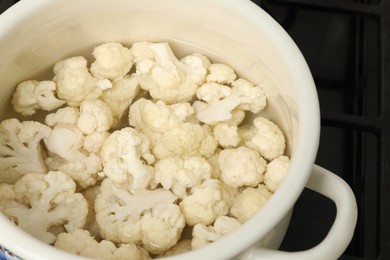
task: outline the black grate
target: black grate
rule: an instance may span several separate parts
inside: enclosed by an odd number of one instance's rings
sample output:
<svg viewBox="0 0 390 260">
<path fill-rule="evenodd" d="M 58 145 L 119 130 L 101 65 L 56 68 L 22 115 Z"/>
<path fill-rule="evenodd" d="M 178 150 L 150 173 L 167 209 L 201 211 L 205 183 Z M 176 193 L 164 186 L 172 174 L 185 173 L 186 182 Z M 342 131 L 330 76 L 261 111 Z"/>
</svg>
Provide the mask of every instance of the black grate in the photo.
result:
<svg viewBox="0 0 390 260">
<path fill-rule="evenodd" d="M 261 6 L 282 25 L 295 41 L 305 57 L 314 76 L 319 95 L 322 117 L 322 130 L 317 163 L 339 175 L 349 183 L 353 190 L 357 199 L 359 211 L 357 227 L 353 239 L 341 259 L 351 260 L 364 259 L 390 259 L 390 171 L 389 167 L 390 155 L 389 141 L 390 124 L 390 1 L 381 0 L 261 0 L 255 2 Z M 284 250 L 291 251 L 307 249 L 322 240 L 333 221 L 335 212 L 334 206 L 326 199 L 306 189 L 297 203 L 289 229 L 282 246 Z"/>
</svg>

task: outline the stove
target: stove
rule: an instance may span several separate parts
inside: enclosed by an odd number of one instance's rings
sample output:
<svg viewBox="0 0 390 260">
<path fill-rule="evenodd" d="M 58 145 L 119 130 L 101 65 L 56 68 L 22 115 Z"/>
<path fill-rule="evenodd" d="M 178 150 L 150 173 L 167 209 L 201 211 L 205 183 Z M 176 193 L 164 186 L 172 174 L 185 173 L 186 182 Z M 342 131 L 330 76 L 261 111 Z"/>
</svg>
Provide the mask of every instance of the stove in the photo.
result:
<svg viewBox="0 0 390 260">
<path fill-rule="evenodd" d="M 390 1 L 378 0 L 264 0 L 255 2 L 259 5 L 284 27 L 299 47 L 310 67 L 316 84 L 320 102 L 322 131 L 316 163 L 330 170 L 344 179 L 352 188 L 356 197 L 359 211 L 357 226 L 351 243 L 341 258 L 346 260 L 369 259 L 390 259 L 390 139 Z M 289 229 L 281 248 L 287 251 L 303 250 L 314 246 L 325 237 L 334 219 L 336 207 L 329 200 L 309 190 L 305 190 L 297 202 Z"/>
<path fill-rule="evenodd" d="M 320 101 L 322 130 L 319 149 L 316 163 L 342 177 L 352 188 L 356 197 L 359 211 L 356 229 L 351 243 L 340 259 L 345 260 L 380 259 L 390 259 L 390 41 L 390 1 L 380 0 L 253 0 L 281 24 L 297 44 L 307 61 L 315 80 Z M 336 211 L 333 203 L 328 199 L 306 188 L 296 203 L 288 231 L 280 250 L 293 251 L 309 249 L 323 240 L 333 223 Z M 0 0 L 0 13 L 18 1 L 12 0 Z"/>
</svg>

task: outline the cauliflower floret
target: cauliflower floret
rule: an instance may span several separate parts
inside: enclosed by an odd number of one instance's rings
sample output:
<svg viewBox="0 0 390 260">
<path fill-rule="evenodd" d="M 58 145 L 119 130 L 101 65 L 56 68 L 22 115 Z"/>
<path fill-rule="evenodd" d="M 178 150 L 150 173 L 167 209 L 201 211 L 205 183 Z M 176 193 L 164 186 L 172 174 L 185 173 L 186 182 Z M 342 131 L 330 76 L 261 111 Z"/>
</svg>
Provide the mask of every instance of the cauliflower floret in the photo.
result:
<svg viewBox="0 0 390 260">
<path fill-rule="evenodd" d="M 259 152 L 264 158 L 268 160 L 272 160 L 278 156 L 283 155 L 286 145 L 285 138 L 280 128 L 274 123 L 268 119 L 264 117 L 257 117 L 253 122 L 253 129 L 251 134 L 249 130 L 249 137 L 252 135 L 254 136 L 244 143 L 249 147 Z"/>
<path fill-rule="evenodd" d="M 218 180 L 208 179 L 199 186 L 193 188 L 190 195 L 184 198 L 179 204 L 181 210 L 184 215 L 187 225 L 192 226 L 196 224 L 201 223 L 208 225 L 214 222 L 217 217 L 228 214 L 229 208 L 229 200 L 225 200 L 227 195 L 222 183 Z"/>
<path fill-rule="evenodd" d="M 142 243 L 143 247 L 153 254 L 162 254 L 176 244 L 180 237 L 182 232 L 185 225 L 184 217 L 180 210 L 179 206 L 175 204 L 167 204 L 165 205 L 157 205 L 150 210 L 150 212 L 145 213 L 141 220 L 142 239 Z"/>
<path fill-rule="evenodd" d="M 99 80 L 95 78 L 89 73 L 87 66 L 87 60 L 81 56 L 73 57 L 60 61 L 56 63 L 53 70 L 55 75 L 53 80 L 57 85 L 57 94 L 59 98 L 66 101 L 69 106 L 76 107 L 80 105 L 82 101 L 87 100 L 92 100 L 97 98 L 101 95 L 102 91 L 97 85 Z"/>
<path fill-rule="evenodd" d="M 14 118 L 3 120 L 0 124 L 0 182 L 13 183 L 22 175 L 26 173 L 46 173 L 47 171 L 44 161 L 42 150 L 40 143 L 43 140 L 49 137 L 51 133 L 51 128 L 38 122 L 32 121 L 27 121 L 21 122 Z"/>
<path fill-rule="evenodd" d="M 230 209 L 230 214 L 236 218 L 236 219 L 242 223 L 244 223 L 248 220 L 254 215 L 265 205 L 272 194 L 264 185 L 260 185 L 256 188 L 252 187 L 248 187 L 241 193 L 236 198 L 234 203 Z"/>
<path fill-rule="evenodd" d="M 245 110 L 251 111 L 253 113 L 258 113 L 266 107 L 267 102 L 266 97 L 263 90 L 260 86 L 256 86 L 251 82 L 245 79 L 239 78 L 231 83 L 232 87 L 233 94 L 241 98 L 241 102 L 238 108 Z"/>
<path fill-rule="evenodd" d="M 267 166 L 266 169 L 264 176 L 264 182 L 269 190 L 272 192 L 275 192 L 277 188 L 285 177 L 289 168 L 290 164 L 290 159 L 286 156 L 279 156 L 271 161 Z"/>
<path fill-rule="evenodd" d="M 153 176 L 153 167 L 149 166 L 143 162 L 141 158 L 145 155 L 150 156 L 149 149 L 148 139 L 131 127 L 126 127 L 112 133 L 105 141 L 99 153 L 104 166 L 104 172 L 107 177 L 118 183 L 128 183 L 133 189 L 146 188 Z"/>
<path fill-rule="evenodd" d="M 209 68 L 209 74 L 206 78 L 207 82 L 216 82 L 220 84 L 224 84 L 233 82 L 236 78 L 237 77 L 233 68 L 226 64 L 216 63 L 215 64 L 211 64 Z"/>
<path fill-rule="evenodd" d="M 218 161 L 219 157 L 219 156 L 221 149 L 217 148 L 214 154 L 207 159 L 209 163 L 210 164 L 212 169 L 211 174 L 211 178 L 214 179 L 220 179 L 221 175 L 221 171 L 220 170 Z"/>
<path fill-rule="evenodd" d="M 100 98 L 110 107 L 113 114 L 114 119 L 114 123 L 119 122 L 123 115 L 128 109 L 130 105 L 134 99 L 138 94 L 140 89 L 136 77 L 132 75 L 128 75 L 122 79 L 114 82 L 112 88 L 105 90 Z"/>
<path fill-rule="evenodd" d="M 95 154 L 99 153 L 99 152 L 105 141 L 108 137 L 110 134 L 111 133 L 104 131 L 106 132 L 94 132 L 91 134 L 85 136 L 82 148 L 86 151 L 90 153 L 95 153 Z"/>
<path fill-rule="evenodd" d="M 226 124 L 222 123 L 218 123 L 220 124 L 215 125 L 213 129 L 213 131 L 215 138 L 222 147 L 225 148 L 237 147 L 241 141 L 240 137 L 238 133 L 238 127 L 234 125 L 230 126 Z"/>
<path fill-rule="evenodd" d="M 57 99 L 55 96 L 56 84 L 52 81 L 44 81 L 28 80 L 18 84 L 12 98 L 12 104 L 15 111 L 25 116 L 30 116 L 36 113 L 36 109 L 41 109 L 46 111 L 50 111 L 55 109 L 65 104 L 65 101 Z"/>
<path fill-rule="evenodd" d="M 232 88 L 228 86 L 219 84 L 214 82 L 210 82 L 202 85 L 202 87 L 198 89 L 197 94 L 198 98 L 205 101 L 197 101 L 193 104 L 196 114 L 197 119 L 202 122 L 208 124 L 213 125 L 219 122 L 229 122 L 228 125 L 237 125 L 241 123 L 246 113 L 242 112 L 247 110 L 256 113 L 257 113 L 266 107 L 266 97 L 263 90 L 260 86 L 256 86 L 251 82 L 244 79 L 239 79 L 231 82 Z"/>
<path fill-rule="evenodd" d="M 168 43 L 156 43 L 140 42 L 133 45 L 132 50 L 136 63 L 137 71 L 136 69 L 137 77 L 141 87 L 149 92 L 153 99 L 157 100 L 161 100 L 168 104 L 190 101 L 195 95 L 197 89 L 205 80 L 209 63 L 204 61 L 208 59 L 199 54 L 184 58 L 180 62 L 176 57 L 172 51 Z M 145 54 L 145 58 L 141 57 Z M 151 54 L 153 52 L 153 58 Z"/>
<path fill-rule="evenodd" d="M 129 259 L 133 260 L 151 259 L 147 251 L 134 244 L 122 244 L 118 247 L 113 243 L 111 241 L 103 240 L 99 242 L 96 241 L 87 230 L 77 229 L 71 232 L 59 234 L 57 239 L 54 245 L 55 247 L 74 254 L 82 256 L 97 259 L 116 260 Z"/>
<path fill-rule="evenodd" d="M 183 198 L 187 196 L 187 190 L 195 186 L 199 185 L 205 180 L 210 179 L 211 175 L 211 167 L 207 160 L 200 156 L 192 156 L 187 158 L 175 157 L 170 157 L 160 160 L 155 166 L 155 181 L 160 184 L 166 189 L 171 189 L 173 193 L 179 197 L 179 198 Z"/>
<path fill-rule="evenodd" d="M 72 107 L 67 107 L 69 106 L 62 108 L 58 109 L 55 113 L 48 114 L 45 118 L 45 124 L 51 127 L 62 124 L 63 125 L 77 125 L 77 122 L 80 115 L 79 110 L 78 108 Z"/>
<path fill-rule="evenodd" d="M 51 229 L 62 225 L 66 231 L 70 232 L 84 225 L 88 211 L 88 205 L 83 195 L 79 193 L 75 193 L 76 185 L 72 179 L 64 173 L 57 171 L 50 171 L 46 174 L 25 174 L 14 185 L 6 184 L 0 184 L 0 190 L 12 191 L 12 195 L 8 194 L 5 198 L 0 197 L 0 209 L 7 217 L 18 225 L 22 229 L 46 243 L 50 244 L 54 242 L 56 238 Z M 0 195 L 5 193 L 0 191 Z"/>
<path fill-rule="evenodd" d="M 78 119 L 77 124 L 78 128 L 86 135 L 91 134 L 96 131 L 98 132 L 102 132 L 106 131 L 110 129 L 113 123 L 113 114 L 110 108 L 107 104 L 100 100 L 96 99 L 97 100 L 87 100 L 82 102 L 80 106 L 80 115 Z"/>
<path fill-rule="evenodd" d="M 100 79 L 104 79 L 117 80 L 123 78 L 130 70 L 133 65 L 133 56 L 131 50 L 125 47 L 121 44 L 116 42 L 109 42 L 100 45 L 94 48 L 93 53 L 95 60 L 91 65 L 90 69 L 93 76 Z"/>
<path fill-rule="evenodd" d="M 93 185 L 102 178 L 102 164 L 100 158 L 94 153 L 87 153 L 81 149 L 83 144 L 83 136 L 80 130 L 76 126 L 66 125 L 56 125 L 53 129 L 49 137 L 44 140 L 49 153 L 49 157 L 45 159 L 47 166 L 50 170 L 59 170 L 66 173 L 83 188 L 86 188 Z"/>
<path fill-rule="evenodd" d="M 221 151 L 218 160 L 221 173 L 221 180 L 228 185 L 232 187 L 237 188 L 243 186 L 256 186 L 263 181 L 264 175 L 265 170 L 267 163 L 260 155 L 257 151 L 243 146 L 235 149 L 226 149 Z"/>
<path fill-rule="evenodd" d="M 173 156 L 180 156 L 201 155 L 207 157 L 211 156 L 217 147 L 217 143 L 214 138 L 209 127 L 205 125 L 203 126 L 194 123 L 182 122 L 183 116 L 177 116 L 174 112 L 178 105 L 177 103 L 173 108 L 160 101 L 155 103 L 151 101 L 142 98 L 138 100 L 130 107 L 129 116 L 129 123 L 149 138 L 151 142 L 151 149 L 156 158 L 161 159 Z"/>
<path fill-rule="evenodd" d="M 196 249 L 200 248 L 221 238 L 231 233 L 240 227 L 241 223 L 236 219 L 231 217 L 225 216 L 219 216 L 215 221 L 213 225 L 207 226 L 201 223 L 194 226 L 192 234 L 193 238 L 191 243 L 192 249 Z"/>
<path fill-rule="evenodd" d="M 110 179 L 106 177 L 101 184 L 101 192 L 98 196 L 95 202 L 96 219 L 100 229 L 102 237 L 115 243 L 139 243 L 142 239 L 141 216 L 147 211 L 159 205 L 173 204 L 177 198 L 173 193 L 164 189 L 160 188 L 153 190 L 140 189 L 132 192 L 128 189 L 115 183 Z"/>
<path fill-rule="evenodd" d="M 206 83 L 205 83 L 197 90 L 196 95 L 199 100 L 201 100 L 205 101 L 209 103 L 216 101 L 218 101 L 229 96 L 233 93 L 232 88 L 228 87 L 229 86 L 219 84 L 215 82 L 208 82 Z"/>
</svg>

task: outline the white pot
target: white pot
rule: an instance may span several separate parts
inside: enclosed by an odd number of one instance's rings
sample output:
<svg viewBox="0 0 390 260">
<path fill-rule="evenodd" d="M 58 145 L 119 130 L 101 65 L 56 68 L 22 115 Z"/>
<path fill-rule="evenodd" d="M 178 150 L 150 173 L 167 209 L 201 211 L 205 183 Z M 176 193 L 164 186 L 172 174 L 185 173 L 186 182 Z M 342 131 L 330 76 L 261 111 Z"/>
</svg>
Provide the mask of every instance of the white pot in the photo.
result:
<svg viewBox="0 0 390 260">
<path fill-rule="evenodd" d="M 320 128 L 320 117 L 318 100 L 314 83 L 308 67 L 298 48 L 284 30 L 260 8 L 248 0 L 68 0 L 22 0 L 0 16 L 0 120 L 16 115 L 10 109 L 10 96 L 17 83 L 26 79 L 47 79 L 54 62 L 72 55 L 87 55 L 95 45 L 109 41 L 118 41 L 128 45 L 138 40 L 169 41 L 179 55 L 196 50 L 202 52 L 214 60 L 232 65 L 241 76 L 262 85 L 268 97 L 269 105 L 266 114 L 282 128 L 288 140 L 288 153 L 291 157 L 291 165 L 287 177 L 263 209 L 235 232 L 208 246 L 172 258 L 195 259 L 226 259 L 230 258 L 259 259 L 335 259 L 343 253 L 350 241 L 355 227 L 357 212 L 355 199 L 348 185 L 337 176 L 314 164 L 319 140 Z M 305 186 L 321 193 L 335 201 L 337 209 L 337 215 L 333 226 L 324 241 L 317 246 L 306 251 L 290 253 L 277 251 L 287 229 L 292 209 Z M 19 229 L 0 214 L 0 244 L 21 258 L 30 259 L 78 259 L 78 257 L 56 249 L 37 240 Z"/>
</svg>

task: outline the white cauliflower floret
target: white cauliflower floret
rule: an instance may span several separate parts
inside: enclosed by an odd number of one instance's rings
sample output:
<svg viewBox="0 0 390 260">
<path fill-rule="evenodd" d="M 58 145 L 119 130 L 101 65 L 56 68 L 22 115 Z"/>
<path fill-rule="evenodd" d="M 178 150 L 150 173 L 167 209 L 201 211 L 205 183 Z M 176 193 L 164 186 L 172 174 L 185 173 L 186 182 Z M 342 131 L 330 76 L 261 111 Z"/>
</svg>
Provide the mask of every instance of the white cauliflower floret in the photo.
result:
<svg viewBox="0 0 390 260">
<path fill-rule="evenodd" d="M 13 183 L 22 175 L 26 173 L 46 173 L 47 171 L 44 161 L 42 150 L 40 143 L 43 140 L 49 137 L 51 133 L 51 128 L 38 122 L 32 121 L 28 121 L 20 122 L 14 118 L 3 120 L 0 124 L 0 182 Z"/>
<path fill-rule="evenodd" d="M 260 210 L 267 202 L 272 194 L 264 185 L 260 185 L 256 188 L 252 187 L 248 187 L 242 192 L 236 198 L 234 203 L 230 209 L 230 214 L 242 223 L 244 223 L 248 220 Z"/>
<path fill-rule="evenodd" d="M 141 42 L 133 44 L 132 51 L 135 58 L 137 70 L 136 69 L 137 77 L 141 87 L 149 92 L 153 99 L 157 100 L 161 100 L 168 104 L 190 101 L 194 97 L 199 85 L 204 82 L 207 72 L 207 67 L 209 64 L 205 62 L 206 58 L 202 55 L 193 55 L 184 59 L 180 62 L 172 51 L 168 43 L 155 43 Z M 145 54 L 145 58 L 141 57 Z M 153 57 L 150 56 L 153 52 Z"/>
<path fill-rule="evenodd" d="M 105 90 L 100 98 L 110 107 L 113 114 L 114 119 L 114 123 L 117 123 L 121 119 L 123 115 L 128 109 L 130 105 L 134 99 L 138 94 L 140 89 L 136 77 L 132 75 L 128 75 L 122 79 L 114 82 L 112 88 Z"/>
<path fill-rule="evenodd" d="M 235 149 L 226 149 L 221 151 L 218 160 L 221 173 L 221 180 L 228 185 L 232 187 L 237 188 L 243 186 L 256 186 L 263 181 L 265 171 L 267 163 L 260 155 L 257 151 L 243 146 Z"/>
<path fill-rule="evenodd" d="M 26 174 L 19 179 L 16 183 L 12 185 L 12 197 L 10 194 L 5 198 L 0 198 L 0 209 L 4 214 L 21 228 L 46 243 L 50 244 L 54 242 L 56 238 L 51 229 L 57 227 L 62 227 L 68 232 L 83 227 L 88 211 L 87 200 L 79 193 L 75 193 L 76 185 L 72 179 L 64 173 L 51 171 L 46 174 Z M 11 184 L 0 184 L 0 190 L 6 189 L 9 193 L 11 190 Z"/>
<path fill-rule="evenodd" d="M 201 223 L 208 225 L 214 222 L 217 217 L 228 214 L 229 208 L 229 199 L 225 199 L 227 195 L 222 183 L 218 180 L 212 179 L 208 179 L 199 186 L 193 188 L 190 195 L 184 198 L 179 204 L 181 210 L 184 215 L 187 225 L 192 226 L 196 224 Z"/>
<path fill-rule="evenodd" d="M 257 113 L 265 108 L 266 104 L 266 97 L 263 90 L 260 86 L 256 86 L 251 82 L 244 79 L 239 79 L 231 82 L 232 88 L 228 86 L 219 84 L 212 82 L 204 84 L 198 89 L 197 94 L 198 98 L 205 101 L 197 101 L 193 104 L 196 114 L 198 120 L 204 123 L 213 125 L 219 122 L 229 122 L 228 125 L 237 125 L 241 123 L 245 115 L 243 111 L 249 111 L 255 113 Z"/>
<path fill-rule="evenodd" d="M 231 217 L 225 216 L 219 216 L 215 221 L 213 225 L 207 226 L 201 223 L 200 224 L 196 224 L 193 228 L 192 236 L 193 238 L 191 243 L 192 249 L 196 249 L 200 248 L 221 238 L 231 233 L 240 227 L 241 223 L 236 219 Z"/>
<path fill-rule="evenodd" d="M 122 244 L 118 247 L 113 243 L 111 241 L 103 240 L 99 242 L 96 241 L 87 230 L 77 229 L 71 232 L 59 234 L 57 239 L 54 245 L 55 247 L 74 254 L 77 255 L 96 259 L 115 260 L 129 259 L 133 260 L 138 260 L 149 259 L 150 257 L 147 251 L 138 246 L 134 244 Z"/>
<path fill-rule="evenodd" d="M 142 243 L 143 247 L 153 254 L 162 254 L 176 244 L 179 239 L 180 239 L 185 223 L 184 217 L 180 210 L 179 206 L 175 204 L 167 204 L 163 205 L 157 205 L 148 212 L 144 214 L 141 220 L 142 239 Z"/>
<path fill-rule="evenodd" d="M 84 140 L 82 148 L 86 151 L 90 153 L 96 153 L 96 155 L 100 151 L 102 146 L 107 138 L 110 134 L 109 132 L 92 132 L 94 133 L 84 136 Z"/>
<path fill-rule="evenodd" d="M 274 123 L 268 119 L 264 117 L 257 117 L 253 122 L 252 131 L 252 135 L 250 132 L 249 136 L 253 135 L 248 141 L 245 142 L 246 145 L 251 148 L 258 151 L 264 158 L 268 160 L 272 160 L 278 156 L 283 155 L 286 145 L 285 138 L 280 128 Z"/>
<path fill-rule="evenodd" d="M 65 172 L 83 188 L 91 186 L 101 179 L 102 164 L 100 158 L 94 153 L 87 153 L 81 149 L 83 144 L 83 136 L 80 130 L 76 126 L 66 125 L 56 125 L 53 129 L 49 137 L 44 140 L 50 156 L 44 160 L 50 170 L 59 170 Z"/>
<path fill-rule="evenodd" d="M 78 119 L 77 124 L 78 128 L 86 135 L 91 134 L 96 131 L 99 132 L 104 132 L 110 129 L 113 123 L 113 114 L 110 108 L 107 104 L 100 100 L 96 99 L 97 100 L 87 100 L 82 102 L 80 106 L 80 115 Z"/>
<path fill-rule="evenodd" d="M 140 189 L 132 192 L 128 189 L 118 185 L 108 178 L 106 178 L 101 185 L 101 192 L 98 196 L 95 203 L 96 219 L 100 229 L 102 237 L 115 243 L 139 243 L 142 239 L 141 216 L 147 211 L 159 205 L 165 205 L 174 203 L 177 197 L 171 192 L 161 188 L 150 190 Z"/>
<path fill-rule="evenodd" d="M 155 168 L 155 181 L 160 184 L 166 189 L 171 189 L 173 193 L 179 197 L 179 198 L 183 198 L 187 196 L 187 190 L 193 187 L 198 186 L 205 180 L 210 179 L 211 175 L 211 167 L 207 160 L 200 156 L 192 156 L 184 158 L 178 157 L 171 157 L 165 158 L 156 163 Z"/>
<path fill-rule="evenodd" d="M 105 175 L 116 183 L 129 184 L 133 189 L 146 188 L 153 176 L 153 168 L 142 161 L 143 155 L 150 156 L 148 139 L 131 127 L 126 127 L 112 133 L 104 142 L 99 154 L 103 163 Z"/>
<path fill-rule="evenodd" d="M 173 108 L 160 101 L 155 103 L 151 101 L 142 98 L 138 100 L 130 107 L 129 116 L 129 123 L 149 138 L 151 142 L 151 149 L 156 158 L 160 159 L 172 156 L 180 156 L 201 155 L 207 157 L 211 156 L 217 147 L 217 143 L 214 138 L 209 127 L 205 125 L 203 126 L 196 124 L 186 122 L 182 122 L 183 116 L 177 116 L 174 111 L 178 104 Z"/>
<path fill-rule="evenodd" d="M 93 53 L 95 60 L 91 65 L 90 69 L 93 76 L 100 79 L 104 79 L 117 80 L 123 78 L 130 70 L 133 64 L 133 56 L 131 50 L 119 43 L 115 42 L 109 42 L 100 45 L 94 48 Z"/>
<path fill-rule="evenodd" d="M 80 105 L 82 101 L 87 100 L 92 100 L 98 98 L 101 94 L 102 90 L 97 86 L 98 80 L 91 75 L 87 67 L 87 60 L 81 56 L 73 57 L 60 61 L 56 63 L 53 70 L 55 75 L 53 80 L 57 85 L 57 94 L 59 98 L 66 101 L 69 106 L 76 107 Z"/>
<path fill-rule="evenodd" d="M 220 123 L 216 125 L 215 125 L 213 129 L 214 137 L 223 148 L 237 147 L 240 143 L 241 139 L 238 132 L 238 127 L 234 125 L 230 126 L 228 124 Z"/>
<path fill-rule="evenodd" d="M 229 66 L 230 65 L 218 63 L 215 63 L 210 65 L 209 70 L 209 74 L 207 77 L 207 82 L 216 82 L 220 84 L 223 84 L 230 83 L 235 80 L 237 76 L 236 75 L 234 69 Z"/>
<path fill-rule="evenodd" d="M 208 82 L 204 84 L 197 90 L 196 94 L 198 99 L 201 100 L 205 101 L 209 103 L 216 101 L 218 101 L 231 95 L 233 91 L 232 92 L 232 88 L 228 87 L 229 86 L 219 84 L 215 82 Z"/>
<path fill-rule="evenodd" d="M 238 108 L 249 111 L 253 113 L 258 113 L 266 107 L 267 102 L 266 97 L 263 90 L 260 86 L 256 86 L 251 82 L 245 79 L 239 78 L 231 83 L 232 87 L 233 94 L 241 98 L 241 102 Z"/>
<path fill-rule="evenodd" d="M 50 111 L 55 109 L 65 104 L 65 101 L 57 99 L 55 95 L 56 85 L 53 81 L 45 81 L 27 80 L 19 83 L 13 95 L 12 102 L 13 107 L 15 111 L 25 116 L 30 116 L 36 113 L 36 109 L 41 109 L 46 111 Z"/>
<path fill-rule="evenodd" d="M 45 118 L 45 124 L 51 127 L 62 124 L 63 125 L 77 125 L 77 122 L 80 115 L 79 110 L 78 108 L 72 107 L 67 107 L 69 106 L 62 108 L 58 109 L 55 113 L 48 114 Z"/>
<path fill-rule="evenodd" d="M 286 156 L 279 156 L 271 161 L 267 166 L 266 169 L 264 176 L 264 182 L 269 190 L 272 192 L 275 192 L 277 188 L 285 177 L 289 168 L 290 164 L 290 159 Z"/>
<path fill-rule="evenodd" d="M 193 115 L 194 115 L 194 110 L 190 103 L 186 102 L 182 103 L 178 103 L 170 105 L 170 108 L 172 112 L 177 119 L 182 122 L 187 122 L 189 118 Z"/>
</svg>

